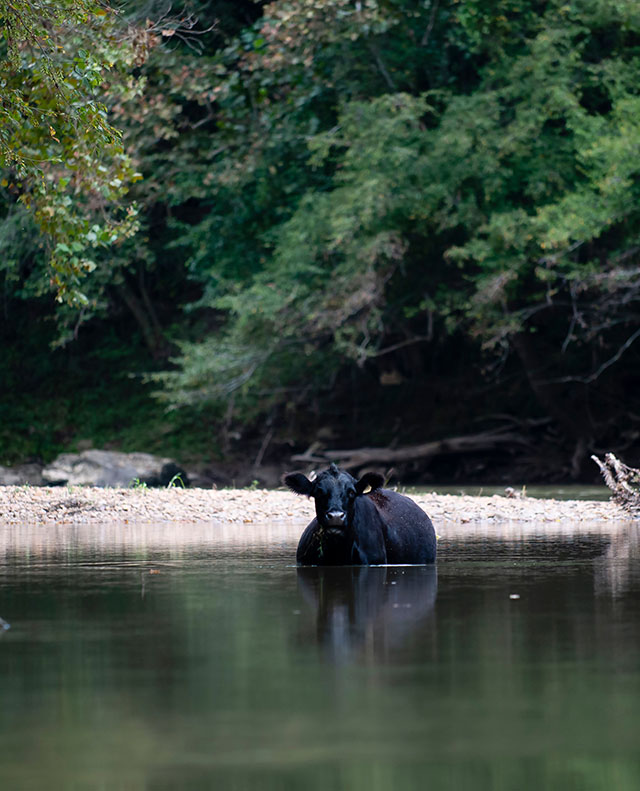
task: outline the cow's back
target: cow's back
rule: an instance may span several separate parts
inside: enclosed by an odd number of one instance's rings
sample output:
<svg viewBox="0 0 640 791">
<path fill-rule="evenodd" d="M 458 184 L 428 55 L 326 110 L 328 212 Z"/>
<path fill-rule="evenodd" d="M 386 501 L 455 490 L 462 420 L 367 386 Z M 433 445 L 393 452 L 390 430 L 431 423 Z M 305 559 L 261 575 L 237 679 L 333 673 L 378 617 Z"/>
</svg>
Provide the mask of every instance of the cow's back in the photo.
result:
<svg viewBox="0 0 640 791">
<path fill-rule="evenodd" d="M 385 527 L 385 539 L 387 559 L 388 564 L 421 564 L 434 562 L 436 558 L 436 537 L 433 525 L 427 514 L 410 498 L 393 491 L 385 489 L 376 489 L 366 495 L 375 505 L 382 517 Z"/>
</svg>

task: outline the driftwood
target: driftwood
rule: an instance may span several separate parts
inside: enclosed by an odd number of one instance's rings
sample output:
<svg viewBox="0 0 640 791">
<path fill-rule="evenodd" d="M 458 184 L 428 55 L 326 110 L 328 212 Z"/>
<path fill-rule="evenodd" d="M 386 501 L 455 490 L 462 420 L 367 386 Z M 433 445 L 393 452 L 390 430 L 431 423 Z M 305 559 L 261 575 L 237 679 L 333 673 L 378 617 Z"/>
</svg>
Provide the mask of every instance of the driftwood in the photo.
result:
<svg viewBox="0 0 640 791">
<path fill-rule="evenodd" d="M 416 445 L 395 448 L 375 447 L 366 447 L 354 449 L 335 449 L 319 450 L 317 444 L 312 445 L 305 453 L 292 456 L 292 461 L 307 464 L 327 464 L 334 462 L 344 469 L 360 468 L 372 464 L 395 464 L 417 460 L 425 460 L 431 457 L 446 454 L 456 454 L 491 450 L 503 445 L 527 444 L 522 435 L 504 429 L 429 442 Z"/>
<path fill-rule="evenodd" d="M 599 466 L 606 484 L 613 491 L 612 500 L 621 506 L 635 517 L 640 517 L 640 490 L 638 486 L 640 482 L 640 470 L 626 465 L 619 461 L 613 453 L 606 453 L 603 462 L 595 454 L 590 457 Z"/>
</svg>

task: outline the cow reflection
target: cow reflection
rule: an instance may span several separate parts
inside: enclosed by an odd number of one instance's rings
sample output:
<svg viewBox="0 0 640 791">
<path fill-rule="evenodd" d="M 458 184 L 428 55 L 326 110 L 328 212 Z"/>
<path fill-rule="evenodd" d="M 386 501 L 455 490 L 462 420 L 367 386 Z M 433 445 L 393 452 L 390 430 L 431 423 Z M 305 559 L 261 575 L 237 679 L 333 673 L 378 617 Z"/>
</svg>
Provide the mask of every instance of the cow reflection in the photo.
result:
<svg viewBox="0 0 640 791">
<path fill-rule="evenodd" d="M 435 604 L 437 589 L 436 566 L 389 566 L 383 567 L 337 566 L 333 567 L 298 567 L 298 580 L 304 599 L 316 609 L 316 640 L 333 661 L 346 662 L 358 656 L 386 658 L 415 630 L 427 620 Z"/>
</svg>

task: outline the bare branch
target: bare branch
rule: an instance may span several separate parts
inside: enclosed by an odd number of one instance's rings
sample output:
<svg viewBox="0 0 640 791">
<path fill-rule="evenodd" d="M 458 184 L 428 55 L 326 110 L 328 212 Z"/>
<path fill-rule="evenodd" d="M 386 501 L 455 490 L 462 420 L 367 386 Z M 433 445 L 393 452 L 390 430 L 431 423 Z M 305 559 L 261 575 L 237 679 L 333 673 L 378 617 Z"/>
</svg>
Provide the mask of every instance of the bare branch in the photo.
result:
<svg viewBox="0 0 640 791">
<path fill-rule="evenodd" d="M 371 42 L 369 44 L 369 48 L 374 57 L 379 70 L 388 86 L 391 91 L 397 92 L 397 88 L 380 55 L 378 48 Z"/>
<path fill-rule="evenodd" d="M 374 353 L 368 354 L 368 358 L 379 357 L 398 350 L 407 346 L 422 342 L 427 342 L 432 339 L 427 336 L 415 336 L 413 337 L 384 348 Z"/>
<path fill-rule="evenodd" d="M 606 453 L 604 462 L 594 455 L 590 458 L 598 465 L 604 478 L 606 485 L 613 491 L 612 500 L 620 505 L 634 517 L 640 517 L 640 490 L 633 487 L 632 483 L 637 486 L 640 482 L 640 470 L 629 467 L 621 462 L 611 453 Z"/>
<path fill-rule="evenodd" d="M 420 42 L 420 46 L 426 47 L 429 41 L 435 22 L 438 7 L 439 3 L 439 0 L 435 0 L 433 1 L 429 20 L 427 26 Z"/>
<path fill-rule="evenodd" d="M 620 359 L 623 354 L 640 336 L 640 328 L 631 335 L 612 357 L 606 361 L 593 373 L 586 377 L 566 377 L 550 380 L 546 384 L 555 383 L 560 383 L 577 382 L 585 384 L 590 384 L 597 380 L 604 371 Z"/>
</svg>

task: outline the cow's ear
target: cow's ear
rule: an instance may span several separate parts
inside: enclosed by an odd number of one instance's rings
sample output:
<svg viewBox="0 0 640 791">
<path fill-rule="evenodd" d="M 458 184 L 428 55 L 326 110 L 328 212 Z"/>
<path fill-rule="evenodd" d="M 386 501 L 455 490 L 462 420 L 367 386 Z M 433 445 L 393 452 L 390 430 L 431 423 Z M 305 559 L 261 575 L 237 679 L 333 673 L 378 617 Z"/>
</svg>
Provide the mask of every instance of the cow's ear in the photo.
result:
<svg viewBox="0 0 640 791">
<path fill-rule="evenodd" d="M 303 473 L 291 473 L 284 475 L 282 481 L 287 487 L 295 493 L 309 496 L 313 493 L 314 485 Z"/>
<path fill-rule="evenodd" d="M 356 490 L 358 494 L 363 494 L 369 486 L 372 491 L 383 486 L 384 482 L 384 477 L 378 473 L 368 472 L 363 475 L 356 483 Z"/>
</svg>

